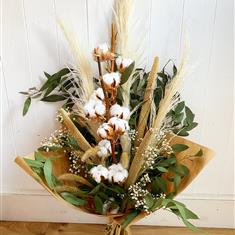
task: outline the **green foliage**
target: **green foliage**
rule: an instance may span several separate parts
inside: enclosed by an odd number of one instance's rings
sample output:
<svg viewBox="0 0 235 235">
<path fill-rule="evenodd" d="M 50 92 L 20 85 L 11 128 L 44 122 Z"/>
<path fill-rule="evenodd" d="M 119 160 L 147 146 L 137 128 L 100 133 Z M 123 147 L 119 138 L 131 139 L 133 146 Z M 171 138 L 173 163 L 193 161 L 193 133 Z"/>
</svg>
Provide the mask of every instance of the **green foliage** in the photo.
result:
<svg viewBox="0 0 235 235">
<path fill-rule="evenodd" d="M 203 150 L 201 149 L 193 156 L 199 157 L 203 156 Z"/>
<path fill-rule="evenodd" d="M 24 117 L 27 113 L 31 104 L 31 97 L 30 96 L 28 97 L 27 98 L 24 103 L 23 111 L 23 115 Z"/>
<path fill-rule="evenodd" d="M 135 211 L 130 212 L 127 217 L 123 220 L 122 224 L 121 224 L 123 228 L 127 227 L 131 222 L 134 218 L 138 216 L 138 213 L 139 215 L 141 211 L 137 210 L 133 210 Z"/>
<path fill-rule="evenodd" d="M 183 144 L 175 144 L 171 146 L 174 152 L 177 153 L 187 150 L 189 147 L 187 145 Z"/>
<path fill-rule="evenodd" d="M 101 198 L 97 195 L 95 195 L 94 198 L 95 206 L 96 210 L 99 214 L 103 214 L 103 202 Z"/>
<path fill-rule="evenodd" d="M 86 200 L 82 199 L 77 197 L 71 193 L 66 192 L 62 192 L 60 195 L 68 202 L 73 205 L 78 206 L 82 206 L 86 204 Z"/>
<path fill-rule="evenodd" d="M 44 165 L 41 161 L 35 160 L 24 158 L 24 160 L 30 167 L 39 168 L 43 167 Z"/>
<path fill-rule="evenodd" d="M 66 94 L 62 95 L 53 94 L 53 95 L 46 96 L 41 99 L 41 101 L 48 102 L 55 102 L 62 101 L 68 98 L 64 95 Z"/>
<path fill-rule="evenodd" d="M 62 101 L 66 100 L 65 104 L 65 107 L 71 107 L 73 106 L 73 102 L 70 98 L 68 91 L 74 95 L 76 95 L 70 89 L 74 88 L 74 87 L 78 86 L 74 79 L 75 78 L 70 78 L 69 76 L 72 70 L 71 70 L 67 68 L 64 68 L 52 75 L 48 74 L 49 73 L 44 72 L 44 74 L 47 79 L 40 89 L 37 89 L 36 87 L 28 88 L 30 89 L 26 92 L 20 92 L 20 94 L 27 96 L 23 109 L 23 116 L 24 114 L 25 116 L 29 109 L 31 102 L 32 99 L 37 99 L 38 97 L 41 101 L 48 102 L 55 102 Z M 50 93 L 55 92 L 52 94 Z"/>
<path fill-rule="evenodd" d="M 135 62 L 132 62 L 128 67 L 124 69 L 124 70 L 121 74 L 121 80 L 120 85 L 122 85 L 127 82 L 131 75 L 133 71 L 135 66 Z"/>
<path fill-rule="evenodd" d="M 149 73 L 147 73 L 142 69 L 136 69 L 134 73 L 135 73 L 135 78 L 133 83 L 131 87 L 130 94 L 130 106 L 131 110 L 135 110 L 135 111 L 130 118 L 129 123 L 130 127 L 133 129 L 135 129 L 137 125 L 139 115 L 140 111 L 141 103 L 143 102 L 145 89 L 147 84 L 147 79 L 149 75 Z M 121 94 L 119 94 L 119 98 L 117 102 L 122 103 L 122 99 Z M 121 92 L 123 91 L 120 89 L 118 89 L 118 93 L 122 93 Z"/>
<path fill-rule="evenodd" d="M 50 158 L 47 158 L 47 159 L 44 164 L 43 170 L 44 172 L 44 176 L 47 183 L 50 188 L 54 188 L 55 185 L 54 184 L 52 174 L 52 162 Z"/>
<path fill-rule="evenodd" d="M 43 164 L 46 160 L 46 157 L 39 151 L 35 151 L 34 156 L 36 161 L 43 162 Z"/>
<path fill-rule="evenodd" d="M 199 231 L 201 230 L 197 228 L 187 220 L 194 219 L 199 219 L 197 215 L 187 208 L 186 207 L 185 205 L 177 201 L 170 199 L 166 199 L 168 198 L 164 199 L 163 200 L 162 204 L 164 208 L 169 209 L 176 215 L 181 218 L 184 224 L 190 229 L 194 231 Z"/>
</svg>

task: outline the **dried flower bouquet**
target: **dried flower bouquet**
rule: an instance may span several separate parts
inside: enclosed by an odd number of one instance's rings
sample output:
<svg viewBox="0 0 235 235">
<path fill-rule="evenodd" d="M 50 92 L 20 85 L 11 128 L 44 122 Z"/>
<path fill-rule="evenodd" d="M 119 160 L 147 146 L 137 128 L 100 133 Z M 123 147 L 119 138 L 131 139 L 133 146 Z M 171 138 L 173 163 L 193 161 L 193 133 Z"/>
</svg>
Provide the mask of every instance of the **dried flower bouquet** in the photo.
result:
<svg viewBox="0 0 235 235">
<path fill-rule="evenodd" d="M 27 113 L 32 99 L 39 98 L 43 101 L 50 102 L 64 101 L 62 108 L 58 112 L 57 118 L 61 126 L 49 137 L 42 141 L 40 148 L 31 155 L 24 157 L 17 157 L 15 162 L 44 187 L 56 198 L 75 208 L 90 213 L 109 217 L 110 222 L 107 226 L 106 234 L 130 234 L 130 225 L 134 222 L 161 208 L 168 210 L 180 217 L 185 225 L 194 230 L 199 230 L 188 221 L 199 218 L 183 204 L 173 198 L 190 184 L 214 154 L 211 150 L 181 137 L 186 136 L 197 124 L 194 120 L 194 115 L 181 99 L 178 89 L 185 72 L 185 61 L 184 57 L 178 69 L 171 60 L 158 72 L 159 57 L 155 57 L 150 73 L 139 67 L 129 51 L 128 32 L 128 20 L 131 0 L 119 0 L 116 5 L 115 20 L 112 25 L 110 45 L 104 43 L 93 50 L 93 59 L 97 65 L 98 77 L 94 78 L 90 63 L 62 22 L 60 25 L 72 49 L 76 62 L 76 66 L 69 66 L 52 75 L 45 73 L 47 79 L 40 89 L 31 88 L 26 92 L 20 92 L 27 97 L 23 109 L 23 116 Z"/>
</svg>

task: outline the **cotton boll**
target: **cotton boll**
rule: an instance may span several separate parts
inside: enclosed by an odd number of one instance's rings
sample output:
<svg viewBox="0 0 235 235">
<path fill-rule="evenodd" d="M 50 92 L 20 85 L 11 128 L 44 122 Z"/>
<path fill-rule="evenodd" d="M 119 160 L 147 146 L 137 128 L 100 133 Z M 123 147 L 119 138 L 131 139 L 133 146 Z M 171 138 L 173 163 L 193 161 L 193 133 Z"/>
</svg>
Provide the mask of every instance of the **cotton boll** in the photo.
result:
<svg viewBox="0 0 235 235">
<path fill-rule="evenodd" d="M 111 52 L 109 47 L 107 43 L 102 43 L 104 44 L 100 44 L 98 47 L 94 48 L 93 55 L 94 59 L 97 61 L 99 57 L 99 61 L 114 60 L 115 56 L 115 54 Z"/>
<path fill-rule="evenodd" d="M 111 120 L 110 118 L 108 123 L 112 126 L 114 131 L 119 134 L 123 134 L 126 130 L 129 130 L 129 125 L 127 121 L 119 118 L 117 117 L 112 117 Z"/>
<path fill-rule="evenodd" d="M 100 165 L 93 167 L 90 171 L 90 173 L 95 181 L 98 183 L 100 183 L 103 176 L 104 179 L 108 179 L 109 172 L 107 168 L 101 165 Z"/>
<path fill-rule="evenodd" d="M 117 116 L 115 117 L 119 117 L 120 113 L 121 115 L 122 110 L 120 105 L 116 104 L 115 104 L 111 106 L 110 111 L 111 116 L 113 117 Z"/>
<path fill-rule="evenodd" d="M 119 162 L 118 164 L 114 164 L 112 165 L 108 168 L 109 172 L 108 178 L 110 182 L 123 183 L 124 181 L 128 176 L 128 172 Z"/>
<path fill-rule="evenodd" d="M 98 150 L 97 155 L 100 157 L 104 157 L 108 156 L 109 152 L 108 151 L 105 147 L 99 147 L 99 152 Z"/>
<path fill-rule="evenodd" d="M 118 66 L 119 71 L 122 71 L 126 68 L 130 66 L 133 62 L 133 60 L 126 58 L 122 58 L 120 55 L 116 60 L 117 68 Z"/>
<path fill-rule="evenodd" d="M 99 152 L 98 150 L 97 154 L 99 157 L 104 157 L 108 156 L 111 152 L 111 145 L 110 141 L 106 140 L 101 140 L 98 144 L 99 148 Z"/>
<path fill-rule="evenodd" d="M 118 117 L 122 119 L 126 119 L 125 120 L 129 119 L 130 113 L 130 112 L 129 108 L 120 106 L 121 105 L 115 104 L 113 105 L 112 105 L 110 109 L 110 113 L 112 117 Z"/>
<path fill-rule="evenodd" d="M 113 135 L 113 130 L 112 125 L 111 127 L 108 123 L 104 123 L 98 128 L 97 133 L 101 138 L 106 139 L 112 139 Z"/>
<path fill-rule="evenodd" d="M 85 103 L 84 109 L 85 115 L 89 118 L 95 118 L 96 116 L 94 107 L 93 103 L 89 102 L 86 104 Z"/>
<path fill-rule="evenodd" d="M 97 103 L 94 107 L 95 112 L 97 116 L 104 116 L 106 112 L 106 108 L 104 104 L 102 103 Z"/>
<path fill-rule="evenodd" d="M 96 89 L 93 93 L 91 97 L 92 100 L 98 100 L 103 101 L 104 100 L 104 96 L 103 89 L 101 88 L 97 88 L 99 89 Z"/>
<path fill-rule="evenodd" d="M 108 89 L 113 89 L 117 87 L 119 85 L 120 81 L 120 74 L 117 72 L 113 72 L 111 73 L 107 73 L 103 75 L 103 80 L 105 84 Z"/>
<path fill-rule="evenodd" d="M 101 44 L 97 47 L 104 53 L 105 53 L 109 51 L 109 47 L 107 43 L 102 43 L 104 44 Z"/>
</svg>

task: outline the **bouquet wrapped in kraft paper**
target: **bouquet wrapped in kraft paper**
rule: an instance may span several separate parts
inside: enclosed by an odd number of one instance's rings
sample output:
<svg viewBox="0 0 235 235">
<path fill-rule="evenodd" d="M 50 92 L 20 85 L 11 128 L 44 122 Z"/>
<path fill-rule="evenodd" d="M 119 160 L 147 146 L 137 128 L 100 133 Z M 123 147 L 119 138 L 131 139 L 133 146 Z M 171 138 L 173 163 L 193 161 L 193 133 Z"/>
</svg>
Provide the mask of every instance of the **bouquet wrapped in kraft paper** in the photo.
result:
<svg viewBox="0 0 235 235">
<path fill-rule="evenodd" d="M 199 217 L 182 204 L 173 198 L 189 185 L 214 155 L 213 151 L 203 146 L 186 139 L 190 131 L 198 125 L 194 120 L 195 116 L 191 110 L 180 97 L 179 87 L 183 79 L 187 74 L 187 60 L 184 52 L 178 68 L 170 59 L 163 68 L 159 69 L 159 58 L 155 56 L 150 72 L 140 67 L 139 57 L 136 53 L 128 36 L 131 31 L 130 23 L 132 0 L 118 0 L 115 5 L 114 20 L 111 26 L 110 44 L 106 43 L 97 46 L 92 52 L 93 59 L 97 66 L 97 71 L 93 71 L 89 61 L 76 40 L 60 20 L 59 24 L 67 39 L 74 57 L 75 65 L 66 67 L 53 74 L 45 73 L 45 83 L 39 88 L 31 88 L 25 92 L 21 92 L 26 98 L 23 109 L 23 116 L 27 113 L 33 99 L 39 99 L 45 102 L 52 102 L 63 101 L 62 107 L 58 110 L 57 119 L 60 127 L 50 137 L 43 140 L 40 147 L 33 153 L 24 157 L 17 157 L 15 161 L 22 169 L 44 187 L 53 197 L 75 209 L 109 218 L 105 233 L 110 235 L 131 234 L 130 227 L 134 222 L 160 209 L 167 209 L 179 217 L 186 226 L 195 231 L 199 230 L 190 221 Z"/>
</svg>

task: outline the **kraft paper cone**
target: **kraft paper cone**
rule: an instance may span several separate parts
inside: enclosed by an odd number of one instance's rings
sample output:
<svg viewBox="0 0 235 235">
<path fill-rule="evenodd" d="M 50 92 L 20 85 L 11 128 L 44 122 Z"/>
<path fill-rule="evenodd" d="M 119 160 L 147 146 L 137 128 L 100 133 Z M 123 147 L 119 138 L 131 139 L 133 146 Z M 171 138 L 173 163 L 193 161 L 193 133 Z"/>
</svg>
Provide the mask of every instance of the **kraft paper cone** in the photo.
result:
<svg viewBox="0 0 235 235">
<path fill-rule="evenodd" d="M 206 147 L 195 143 L 191 141 L 181 137 L 176 136 L 170 141 L 171 145 L 176 144 L 184 144 L 190 147 L 188 149 L 176 155 L 177 160 L 188 167 L 190 172 L 188 176 L 183 179 L 179 186 L 177 193 L 178 194 L 184 190 L 196 177 L 200 172 L 212 158 L 214 156 L 214 152 Z M 120 214 L 113 216 L 104 216 L 110 219 L 109 231 L 107 231 L 107 234 L 112 235 L 131 235 L 130 226 L 137 221 L 148 215 L 143 212 L 136 217 L 126 228 L 121 228 L 121 223 L 127 215 Z M 65 204 L 77 210 L 81 210 L 87 213 L 91 213 L 82 207 L 78 207 L 74 206 L 67 202 L 55 192 L 50 189 L 46 184 L 44 180 L 40 178 L 37 174 L 33 172 L 22 157 L 16 157 L 15 161 L 25 172 L 33 178 L 39 183 L 54 197 Z M 69 161 L 63 152 L 50 152 L 52 153 L 47 153 L 47 157 L 54 156 L 52 157 L 59 156 L 61 157 L 53 161 L 53 172 L 55 176 L 59 176 L 65 173 L 68 173 L 69 165 Z M 186 156 L 192 156 L 196 154 L 201 148 L 203 152 L 203 156 L 199 157 L 194 157 L 189 160 L 183 158 Z M 174 187 L 173 183 L 168 183 L 167 188 L 167 193 L 174 191 Z M 34 160 L 34 154 L 31 154 L 25 157 Z M 96 215 L 102 217 L 102 215 Z"/>
</svg>

